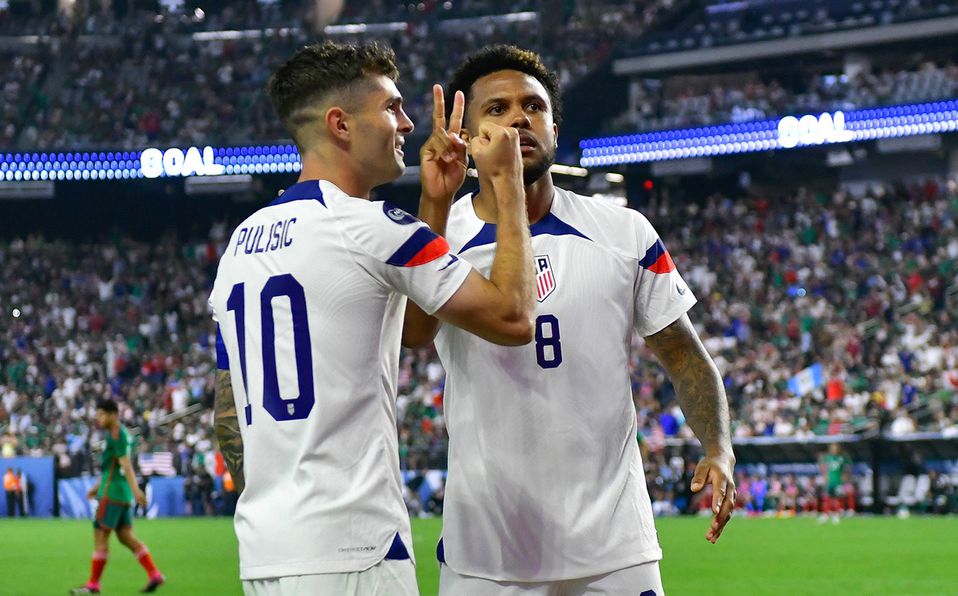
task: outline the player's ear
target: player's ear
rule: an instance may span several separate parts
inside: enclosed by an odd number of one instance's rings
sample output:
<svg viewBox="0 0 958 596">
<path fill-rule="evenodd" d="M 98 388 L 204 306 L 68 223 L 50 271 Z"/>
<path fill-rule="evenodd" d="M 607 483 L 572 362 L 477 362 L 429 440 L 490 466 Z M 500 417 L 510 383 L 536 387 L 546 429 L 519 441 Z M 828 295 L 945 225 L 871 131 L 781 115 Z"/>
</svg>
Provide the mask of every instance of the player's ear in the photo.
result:
<svg viewBox="0 0 958 596">
<path fill-rule="evenodd" d="M 557 124 L 553 123 L 553 126 L 554 138 L 556 149 L 558 145 L 559 128 Z"/>
<path fill-rule="evenodd" d="M 342 141 L 347 141 L 350 139 L 351 127 L 350 116 L 348 112 L 337 106 L 333 106 L 328 109 L 325 114 L 325 123 L 328 133 L 335 139 Z"/>
</svg>

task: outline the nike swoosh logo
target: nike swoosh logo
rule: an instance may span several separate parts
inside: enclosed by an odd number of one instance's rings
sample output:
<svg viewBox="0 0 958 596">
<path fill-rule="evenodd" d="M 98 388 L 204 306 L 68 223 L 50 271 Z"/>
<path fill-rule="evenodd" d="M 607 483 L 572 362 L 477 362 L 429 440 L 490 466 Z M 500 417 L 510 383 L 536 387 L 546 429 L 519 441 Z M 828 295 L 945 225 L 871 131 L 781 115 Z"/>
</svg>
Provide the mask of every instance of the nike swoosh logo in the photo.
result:
<svg viewBox="0 0 958 596">
<path fill-rule="evenodd" d="M 679 295 L 683 296 L 686 294 L 687 290 L 687 288 L 683 288 L 677 285 L 676 284 L 676 288 L 679 294 Z"/>
<path fill-rule="evenodd" d="M 458 258 L 454 255 L 447 255 L 450 257 L 450 261 L 444 266 L 437 271 L 443 271 L 446 269 L 458 260 Z"/>
</svg>

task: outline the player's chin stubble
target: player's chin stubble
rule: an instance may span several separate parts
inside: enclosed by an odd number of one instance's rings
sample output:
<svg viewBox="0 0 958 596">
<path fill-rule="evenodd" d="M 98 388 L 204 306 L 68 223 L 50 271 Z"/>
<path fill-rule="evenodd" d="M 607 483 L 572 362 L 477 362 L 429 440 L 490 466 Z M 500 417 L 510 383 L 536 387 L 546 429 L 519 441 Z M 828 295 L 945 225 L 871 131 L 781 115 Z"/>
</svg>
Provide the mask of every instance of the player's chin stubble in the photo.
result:
<svg viewBox="0 0 958 596">
<path fill-rule="evenodd" d="M 523 182 L 526 187 L 536 182 L 540 179 L 548 172 L 556 157 L 556 150 L 553 148 L 546 152 L 542 157 L 532 164 L 524 168 L 523 173 Z"/>
</svg>

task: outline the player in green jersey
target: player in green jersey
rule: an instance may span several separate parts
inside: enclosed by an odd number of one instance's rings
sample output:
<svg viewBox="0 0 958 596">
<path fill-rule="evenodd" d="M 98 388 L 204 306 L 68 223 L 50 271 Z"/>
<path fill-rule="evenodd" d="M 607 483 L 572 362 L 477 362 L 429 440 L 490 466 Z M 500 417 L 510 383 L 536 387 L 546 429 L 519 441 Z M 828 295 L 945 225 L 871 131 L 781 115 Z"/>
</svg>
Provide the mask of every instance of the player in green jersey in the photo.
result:
<svg viewBox="0 0 958 596">
<path fill-rule="evenodd" d="M 107 561 L 110 533 L 115 530 L 121 543 L 132 551 L 149 576 L 148 583 L 142 591 L 151 593 L 164 582 L 164 577 L 155 566 L 147 546 L 133 534 L 131 509 L 134 500 L 145 507 L 146 501 L 145 495 L 137 485 L 131 461 L 132 440 L 127 430 L 120 424 L 117 403 L 106 398 L 97 403 L 96 422 L 106 433 L 105 447 L 101 459 L 101 481 L 92 487 L 88 495 L 91 499 L 96 498 L 98 503 L 94 523 L 94 552 L 92 557 L 91 576 L 85 585 L 71 590 L 71 594 L 100 594 L 100 579 Z"/>
<path fill-rule="evenodd" d="M 841 452 L 840 446 L 836 443 L 832 443 L 829 447 L 829 451 L 821 457 L 820 470 L 826 481 L 825 490 L 822 500 L 822 505 L 820 521 L 825 521 L 830 512 L 833 523 L 838 523 L 841 509 L 841 500 L 843 496 L 843 480 L 845 469 L 851 463 Z"/>
</svg>

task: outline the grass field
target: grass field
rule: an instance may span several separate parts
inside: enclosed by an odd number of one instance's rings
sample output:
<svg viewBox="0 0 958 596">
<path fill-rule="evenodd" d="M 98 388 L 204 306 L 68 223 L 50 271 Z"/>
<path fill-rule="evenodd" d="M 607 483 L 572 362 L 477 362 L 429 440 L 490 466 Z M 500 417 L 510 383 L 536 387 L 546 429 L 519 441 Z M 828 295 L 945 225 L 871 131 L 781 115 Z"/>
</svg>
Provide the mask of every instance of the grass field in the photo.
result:
<svg viewBox="0 0 958 596">
<path fill-rule="evenodd" d="M 657 522 L 665 556 L 661 568 L 669 596 L 692 594 L 718 595 L 958 595 L 958 518 L 913 517 L 909 519 L 861 517 L 843 520 L 839 525 L 820 525 L 813 519 L 734 519 L 717 546 L 705 542 L 706 519 L 661 519 Z M 61 595 L 86 580 L 92 543 L 90 522 L 59 520 L 0 520 L 0 595 Z M 235 540 L 230 521 L 222 518 L 182 518 L 136 522 L 136 533 L 149 544 L 158 565 L 168 575 L 168 583 L 158 592 L 169 595 L 194 595 L 241 594 Z M 438 570 L 434 554 L 442 520 L 415 519 L 413 527 L 422 596 L 437 594 Z M 133 594 L 145 583 L 145 574 L 130 554 L 114 540 L 103 582 L 104 594 Z"/>
</svg>

